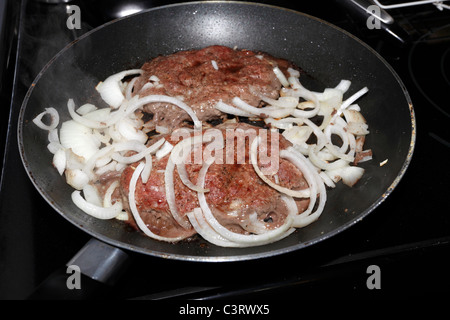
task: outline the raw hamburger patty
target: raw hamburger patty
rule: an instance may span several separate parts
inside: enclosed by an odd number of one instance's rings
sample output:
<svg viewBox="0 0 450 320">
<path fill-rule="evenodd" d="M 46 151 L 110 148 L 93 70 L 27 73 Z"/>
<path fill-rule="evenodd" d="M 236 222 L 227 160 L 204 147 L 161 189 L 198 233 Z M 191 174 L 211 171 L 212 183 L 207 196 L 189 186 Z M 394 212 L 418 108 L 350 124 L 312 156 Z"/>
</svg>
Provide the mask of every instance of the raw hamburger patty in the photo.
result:
<svg viewBox="0 0 450 320">
<path fill-rule="evenodd" d="M 141 97 L 156 94 L 166 95 L 179 98 L 193 109 L 200 121 L 207 121 L 220 118 L 223 114 L 214 107 L 222 99 L 227 104 L 236 96 L 254 106 L 260 105 L 261 101 L 259 94 L 275 99 L 278 98 L 281 84 L 273 71 L 274 66 L 278 66 L 283 72 L 287 73 L 287 69 L 294 66 L 286 60 L 278 59 L 263 53 L 259 53 L 247 50 L 235 50 L 222 46 L 212 46 L 199 50 L 182 51 L 171 55 L 158 57 L 146 63 L 142 67 L 143 73 L 136 82 L 133 92 Z M 145 106 L 144 111 L 153 115 L 152 125 L 167 126 L 170 130 L 179 126 L 184 122 L 191 120 L 186 112 L 170 104 L 153 103 Z"/>
<path fill-rule="evenodd" d="M 206 194 L 206 199 L 213 213 L 221 224 L 233 231 L 241 233 L 248 233 L 252 231 L 246 228 L 251 214 L 256 213 L 259 221 L 265 224 L 267 228 L 273 229 L 283 224 L 287 214 L 287 208 L 281 198 L 281 194 L 268 185 L 259 178 L 249 160 L 248 144 L 245 153 L 245 164 L 218 164 L 214 163 L 210 166 L 205 182 L 205 188 L 210 189 Z M 164 173 L 169 155 L 158 160 L 153 157 L 153 168 L 148 182 L 144 185 L 139 178 L 136 188 L 136 204 L 142 218 L 150 230 L 155 234 L 166 237 L 190 236 L 196 233 L 193 228 L 186 230 L 175 221 L 170 212 L 166 198 L 164 180 Z M 176 203 L 178 211 L 187 220 L 186 214 L 199 206 L 197 192 L 191 190 L 183 184 L 176 170 L 174 174 Z M 307 183 L 300 171 L 287 160 L 280 159 L 277 175 L 279 180 L 279 184 L 291 189 L 303 189 L 308 187 Z M 128 196 L 129 185 L 135 166 L 131 165 L 125 170 L 120 178 L 121 190 L 126 208 Z M 224 124 L 216 127 L 225 135 L 226 129 L 235 129 L 239 128 L 244 130 L 253 129 L 257 132 L 264 129 L 244 124 Z M 185 164 L 191 182 L 196 183 L 198 174 L 202 166 L 201 164 Z M 277 133 L 266 132 L 270 135 L 274 134 L 278 140 L 280 150 L 289 147 L 290 143 Z M 297 204 L 299 212 L 303 212 L 309 204 L 309 200 L 298 200 Z M 133 217 L 129 214 L 129 223 L 136 227 Z M 178 141 L 172 141 L 170 135 L 165 139 L 175 145 Z M 239 152 L 236 147 L 235 153 Z"/>
</svg>

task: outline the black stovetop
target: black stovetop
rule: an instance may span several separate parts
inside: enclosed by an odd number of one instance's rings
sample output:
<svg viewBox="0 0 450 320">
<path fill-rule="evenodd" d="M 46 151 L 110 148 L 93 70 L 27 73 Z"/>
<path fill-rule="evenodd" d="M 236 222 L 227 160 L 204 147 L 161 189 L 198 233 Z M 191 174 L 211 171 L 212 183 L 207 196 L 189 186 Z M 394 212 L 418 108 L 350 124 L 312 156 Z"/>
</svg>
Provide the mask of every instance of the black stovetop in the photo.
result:
<svg viewBox="0 0 450 320">
<path fill-rule="evenodd" d="M 132 262 L 117 284 L 104 292 L 102 298 L 129 299 L 175 297 L 206 299 L 227 298 L 256 298 L 267 299 L 302 298 L 398 298 L 432 294 L 447 295 L 450 291 L 449 263 L 447 257 L 450 247 L 450 206 L 447 200 L 450 188 L 450 171 L 447 165 L 450 154 L 450 104 L 447 97 L 450 86 L 450 10 L 440 11 L 432 5 L 388 11 L 395 18 L 395 25 L 388 30 L 369 30 L 364 22 L 367 18 L 342 5 L 345 1 L 313 1 L 305 2 L 279 1 L 274 4 L 291 8 L 319 17 L 353 33 L 378 51 L 394 68 L 405 84 L 412 98 L 417 120 L 417 141 L 412 161 L 403 179 L 390 196 L 369 216 L 351 228 L 318 244 L 285 255 L 253 261 L 225 263 L 199 263 L 167 260 L 130 253 Z M 124 1 L 108 1 L 108 10 L 99 10 L 106 1 L 70 1 L 82 9 L 82 30 L 69 30 L 57 22 L 67 20 L 66 4 L 51 4 L 33 0 L 23 1 L 5 1 L 0 13 L 2 32 L 1 64 L 2 88 L 1 102 L 2 144 L 4 159 L 2 166 L 0 226 L 0 299 L 25 299 L 52 272 L 64 266 L 90 238 L 51 209 L 34 188 L 22 166 L 16 141 L 17 120 L 22 101 L 28 88 L 39 71 L 64 46 L 86 32 L 118 16 L 115 5 Z M 369 290 L 366 283 L 369 276 L 367 268 L 372 265 L 380 266 L 382 286 L 381 290 Z M 142 0 L 125 2 L 148 7 L 169 3 Z M 395 38 L 392 33 L 400 35 L 402 42 Z"/>
</svg>

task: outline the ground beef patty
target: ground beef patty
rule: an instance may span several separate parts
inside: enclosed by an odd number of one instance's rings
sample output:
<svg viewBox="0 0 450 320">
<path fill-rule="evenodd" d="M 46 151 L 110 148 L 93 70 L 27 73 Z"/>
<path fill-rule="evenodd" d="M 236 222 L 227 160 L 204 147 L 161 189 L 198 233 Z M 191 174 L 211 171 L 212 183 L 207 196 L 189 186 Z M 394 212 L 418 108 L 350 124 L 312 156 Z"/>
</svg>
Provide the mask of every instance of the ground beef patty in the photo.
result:
<svg viewBox="0 0 450 320">
<path fill-rule="evenodd" d="M 287 208 L 279 192 L 269 186 L 259 178 L 249 160 L 249 146 L 247 145 L 245 153 L 245 163 L 223 164 L 214 163 L 210 166 L 205 182 L 205 187 L 210 190 L 206 194 L 206 199 L 213 213 L 219 222 L 230 230 L 240 233 L 248 233 L 252 231 L 247 228 L 250 217 L 253 213 L 257 213 L 257 219 L 271 229 L 278 227 L 283 224 L 288 212 Z M 189 236 L 195 234 L 194 228 L 187 230 L 180 226 L 171 215 L 166 198 L 164 180 L 164 172 L 169 157 L 168 155 L 160 159 L 153 158 L 153 168 L 148 182 L 144 185 L 139 178 L 136 189 L 136 204 L 142 218 L 150 230 L 157 235 L 168 237 Z M 191 190 L 183 184 L 176 170 L 174 174 L 176 202 L 179 213 L 187 220 L 186 214 L 199 206 L 197 192 Z M 278 184 L 291 189 L 300 190 L 308 187 L 307 183 L 300 171 L 287 160 L 279 159 Z M 132 165 L 125 169 L 120 180 L 121 189 L 126 209 L 128 196 L 129 184 L 136 165 Z M 246 130 L 253 129 L 259 134 L 259 130 L 268 130 L 245 124 L 224 124 L 216 127 L 225 135 L 227 130 L 234 130 L 238 128 Z M 196 183 L 202 164 L 185 164 L 191 182 Z M 276 132 L 265 131 L 269 136 L 274 134 L 279 141 L 279 149 L 285 149 L 291 144 Z M 309 204 L 309 200 L 298 200 L 297 204 L 299 212 L 303 212 Z M 129 214 L 129 223 L 136 227 L 133 217 Z M 178 141 L 172 141 L 169 135 L 165 139 L 175 145 Z M 234 152 L 238 152 L 237 147 Z"/>
<path fill-rule="evenodd" d="M 287 69 L 294 66 L 286 60 L 278 59 L 262 53 L 245 50 L 236 50 L 223 46 L 211 46 L 200 50 L 181 51 L 167 56 L 160 56 L 142 65 L 143 74 L 136 81 L 133 93 L 141 97 L 156 94 L 166 95 L 179 98 L 191 107 L 201 121 L 208 121 L 219 118 L 224 115 L 214 107 L 220 100 L 228 104 L 236 96 L 254 106 L 258 106 L 262 102 L 257 93 L 274 99 L 278 98 L 281 84 L 273 71 L 274 66 L 278 66 L 283 72 L 287 73 Z M 171 129 L 180 126 L 183 122 L 191 120 L 186 112 L 170 104 L 154 103 L 144 106 L 144 111 L 153 115 L 152 125 L 158 125 L 167 127 Z"/>
</svg>

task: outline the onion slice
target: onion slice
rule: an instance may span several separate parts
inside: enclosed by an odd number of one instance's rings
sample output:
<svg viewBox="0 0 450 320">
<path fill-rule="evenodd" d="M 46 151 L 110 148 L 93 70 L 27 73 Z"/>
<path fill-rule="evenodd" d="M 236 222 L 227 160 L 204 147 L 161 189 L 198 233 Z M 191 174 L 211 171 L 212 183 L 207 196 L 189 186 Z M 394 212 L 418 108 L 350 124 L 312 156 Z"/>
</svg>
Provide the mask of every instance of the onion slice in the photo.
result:
<svg viewBox="0 0 450 320">
<path fill-rule="evenodd" d="M 202 212 L 201 208 L 195 208 L 193 211 L 188 213 L 187 215 L 190 221 L 197 233 L 201 236 L 207 241 L 218 246 L 223 247 L 244 247 L 244 245 L 231 241 L 223 237 L 216 232 L 208 223 Z"/>
<path fill-rule="evenodd" d="M 246 235 L 236 233 L 229 230 L 220 224 L 214 216 L 208 204 L 207 203 L 205 193 L 198 193 L 199 203 L 206 220 L 218 234 L 228 240 L 249 246 L 259 246 L 277 241 L 291 234 L 296 229 L 291 228 L 293 221 L 293 215 L 289 214 L 286 219 L 284 224 L 278 228 L 262 234 L 254 235 L 256 234 Z M 204 187 L 206 174 L 213 161 L 206 161 L 199 173 L 198 182 L 201 187 Z"/>
<path fill-rule="evenodd" d="M 127 76 L 132 75 L 138 74 L 142 74 L 143 71 L 139 69 L 131 69 L 133 70 L 128 70 L 120 72 L 109 77 L 105 80 L 97 85 L 96 89 L 99 93 L 104 101 L 109 105 L 115 109 L 119 107 L 125 99 L 125 97 L 120 86 L 121 80 Z"/>
<path fill-rule="evenodd" d="M 58 111 L 54 108 L 46 108 L 44 112 L 41 113 L 32 120 L 38 127 L 44 130 L 48 130 L 49 131 L 57 128 L 59 124 L 60 117 Z M 49 115 L 51 117 L 51 121 L 49 125 L 46 125 L 42 120 L 45 115 Z"/>
<path fill-rule="evenodd" d="M 279 67 L 275 67 L 274 66 L 273 71 L 280 82 L 284 87 L 289 87 L 289 82 L 284 74 Z"/>
<path fill-rule="evenodd" d="M 174 147 L 175 151 L 173 150 L 167 162 L 164 175 L 166 198 L 170 211 L 173 217 L 183 228 L 187 229 L 191 228 L 189 221 L 183 218 L 179 213 L 176 204 L 176 200 L 174 180 L 175 166 L 178 161 L 175 157 L 179 157 L 179 151 L 185 144 L 190 143 L 190 139 L 186 139 L 179 143 Z"/>
<path fill-rule="evenodd" d="M 55 153 L 53 159 L 53 164 L 54 166 L 57 170 L 60 175 L 62 175 L 64 172 L 66 168 L 67 158 L 65 149 L 61 148 L 59 148 Z"/>
<path fill-rule="evenodd" d="M 192 108 L 182 101 L 174 97 L 163 95 L 150 95 L 138 99 L 127 109 L 126 114 L 130 114 L 138 109 L 143 106 L 152 103 L 157 103 L 161 102 L 168 103 L 172 104 L 178 107 L 187 112 L 193 121 L 196 128 L 201 128 L 202 124 L 195 113 Z"/>
<path fill-rule="evenodd" d="M 81 192 L 77 190 L 72 193 L 72 200 L 77 207 L 89 215 L 94 217 L 98 219 L 105 220 L 113 219 L 120 214 L 123 208 L 121 202 L 117 202 L 112 206 L 108 208 L 101 207 L 88 202 L 81 196 Z"/>
<path fill-rule="evenodd" d="M 256 137 L 252 142 L 250 152 L 251 162 L 257 175 L 267 184 L 278 191 L 284 194 L 297 198 L 310 198 L 310 189 L 296 190 L 292 190 L 281 186 L 276 184 L 266 177 L 263 173 L 258 166 L 257 155 L 257 149 L 261 139 L 260 137 Z"/>
<path fill-rule="evenodd" d="M 260 117 L 266 117 L 279 118 L 289 116 L 294 109 L 294 108 L 267 107 L 260 108 L 252 106 L 247 103 L 238 97 L 233 97 L 232 102 L 235 106 L 243 111 L 254 115 Z"/>
<path fill-rule="evenodd" d="M 225 103 L 223 101 L 219 101 L 215 106 L 215 108 L 222 112 L 229 114 L 236 115 L 236 116 L 251 117 L 253 114 L 242 110 L 238 108 Z"/>
<path fill-rule="evenodd" d="M 313 190 L 314 188 L 314 192 L 311 192 L 310 202 L 307 210 L 301 213 L 294 218 L 293 226 L 297 228 L 305 227 L 318 219 L 323 212 L 326 202 L 327 197 L 325 185 L 322 179 L 310 162 L 308 162 L 306 158 L 292 147 L 289 148 L 280 152 L 280 156 L 289 160 L 300 169 L 301 168 L 305 178 Z M 317 193 L 319 196 L 319 203 L 317 207 L 314 211 Z"/>
<path fill-rule="evenodd" d="M 137 182 L 141 174 L 144 169 L 145 163 L 140 163 L 135 170 L 130 181 L 129 188 L 129 192 L 128 196 L 130 209 L 133 216 L 140 230 L 144 232 L 149 237 L 160 241 L 169 242 L 177 242 L 186 238 L 183 236 L 171 238 L 159 236 L 150 231 L 140 216 L 139 212 L 137 208 L 135 197 L 136 187 Z"/>
</svg>

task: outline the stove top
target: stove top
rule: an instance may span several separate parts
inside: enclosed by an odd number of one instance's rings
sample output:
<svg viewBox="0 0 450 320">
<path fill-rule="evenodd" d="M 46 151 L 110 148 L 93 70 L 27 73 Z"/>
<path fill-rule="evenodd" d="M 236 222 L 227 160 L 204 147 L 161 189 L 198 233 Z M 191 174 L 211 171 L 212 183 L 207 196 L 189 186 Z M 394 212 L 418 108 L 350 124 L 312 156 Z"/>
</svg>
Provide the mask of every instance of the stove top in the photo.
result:
<svg viewBox="0 0 450 320">
<path fill-rule="evenodd" d="M 399 298 L 433 294 L 448 295 L 450 288 L 449 263 L 446 258 L 450 248 L 450 206 L 447 199 L 450 188 L 450 171 L 445 164 L 450 155 L 450 105 L 447 98 L 450 82 L 450 10 L 438 10 L 433 4 L 386 11 L 395 23 L 382 25 L 377 29 L 368 29 L 366 23 L 368 16 L 350 1 L 320 1 L 308 2 L 276 1 L 276 5 L 291 8 L 324 19 L 354 34 L 375 49 L 396 70 L 411 95 L 417 119 L 417 141 L 412 161 L 403 179 L 390 196 L 369 216 L 351 228 L 325 241 L 298 251 L 275 257 L 252 261 L 210 264 L 167 260 L 130 253 L 131 263 L 115 285 L 104 289 L 100 298 L 125 299 L 158 299 L 185 298 L 201 300 L 255 298 L 276 300 L 286 298 Z M 20 107 L 28 88 L 39 71 L 63 47 L 83 34 L 108 21 L 139 10 L 169 3 L 165 1 L 69 1 L 70 5 L 78 5 L 82 12 L 81 29 L 68 29 L 65 24 L 68 17 L 67 4 L 51 4 L 45 0 L 6 1 L 0 10 L 2 43 L 8 43 L 1 50 L 2 102 L 2 144 L 3 154 L 0 209 L 0 299 L 26 299 L 50 274 L 63 267 L 91 238 L 54 212 L 35 190 L 22 166 L 16 141 L 17 120 Z M 368 288 L 371 266 L 380 267 L 382 287 L 376 291 Z"/>
</svg>

